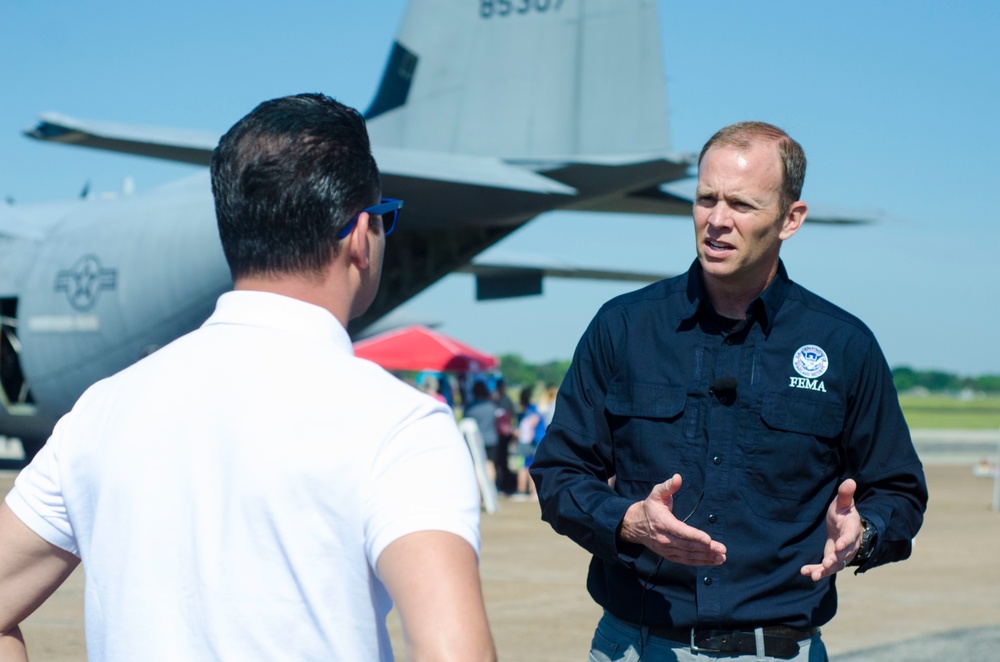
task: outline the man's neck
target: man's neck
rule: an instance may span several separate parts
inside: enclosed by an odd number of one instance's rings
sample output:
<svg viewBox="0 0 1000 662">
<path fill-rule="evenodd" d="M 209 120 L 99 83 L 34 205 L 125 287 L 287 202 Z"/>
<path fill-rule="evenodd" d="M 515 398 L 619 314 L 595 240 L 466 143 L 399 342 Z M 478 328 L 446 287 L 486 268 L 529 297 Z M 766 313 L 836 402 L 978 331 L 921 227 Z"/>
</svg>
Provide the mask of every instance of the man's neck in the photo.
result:
<svg viewBox="0 0 1000 662">
<path fill-rule="evenodd" d="M 708 298 L 717 314 L 723 317 L 735 320 L 742 320 L 746 318 L 747 312 L 751 303 L 764 292 L 773 280 L 777 272 L 777 262 L 771 270 L 761 278 L 745 279 L 735 282 L 730 282 L 716 278 L 707 273 L 702 273 L 703 282 Z"/>
<path fill-rule="evenodd" d="M 261 291 L 280 295 L 300 300 L 324 308 L 336 317 L 346 329 L 350 316 L 351 302 L 341 296 L 346 288 L 331 287 L 329 271 L 324 277 L 311 278 L 303 275 L 291 274 L 283 274 L 263 276 L 248 276 L 237 278 L 234 284 L 234 290 Z"/>
</svg>

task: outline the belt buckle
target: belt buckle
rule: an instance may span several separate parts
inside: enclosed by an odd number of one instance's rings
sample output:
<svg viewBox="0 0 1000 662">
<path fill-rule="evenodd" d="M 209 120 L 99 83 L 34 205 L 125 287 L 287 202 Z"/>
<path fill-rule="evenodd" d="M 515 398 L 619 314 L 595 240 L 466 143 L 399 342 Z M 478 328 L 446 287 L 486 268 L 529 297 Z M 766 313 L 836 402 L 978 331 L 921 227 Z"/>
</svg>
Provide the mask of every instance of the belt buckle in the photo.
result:
<svg viewBox="0 0 1000 662">
<path fill-rule="evenodd" d="M 703 648 L 698 645 L 696 641 L 696 628 L 692 627 L 690 634 L 690 650 L 694 653 L 714 654 L 734 652 L 738 652 L 738 645 L 737 641 L 740 631 L 732 631 L 727 634 L 721 634 L 718 636 L 708 636 L 704 639 L 711 640 L 717 640 L 723 645 L 728 644 L 728 646 L 723 648 Z"/>
</svg>

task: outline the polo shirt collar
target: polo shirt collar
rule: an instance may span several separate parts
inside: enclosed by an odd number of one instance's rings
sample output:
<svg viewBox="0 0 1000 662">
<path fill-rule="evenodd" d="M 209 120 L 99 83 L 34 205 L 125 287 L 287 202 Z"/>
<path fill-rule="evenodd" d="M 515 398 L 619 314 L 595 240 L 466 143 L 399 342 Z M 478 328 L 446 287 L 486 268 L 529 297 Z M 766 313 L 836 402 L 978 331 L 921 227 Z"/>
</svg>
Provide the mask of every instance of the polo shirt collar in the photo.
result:
<svg viewBox="0 0 1000 662">
<path fill-rule="evenodd" d="M 214 312 L 203 325 L 230 324 L 267 328 L 311 337 L 322 342 L 332 343 L 346 352 L 353 354 L 353 347 L 349 334 L 332 313 L 323 308 L 294 298 L 267 292 L 244 290 L 225 292 L 218 300 Z"/>
</svg>

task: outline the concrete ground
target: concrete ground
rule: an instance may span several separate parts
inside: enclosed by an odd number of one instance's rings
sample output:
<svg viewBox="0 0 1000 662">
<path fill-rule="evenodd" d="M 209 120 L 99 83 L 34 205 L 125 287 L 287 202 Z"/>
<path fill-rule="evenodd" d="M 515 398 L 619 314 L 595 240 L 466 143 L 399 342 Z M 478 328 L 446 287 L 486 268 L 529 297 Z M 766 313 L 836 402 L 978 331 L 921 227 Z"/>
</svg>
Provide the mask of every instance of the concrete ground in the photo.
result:
<svg viewBox="0 0 1000 662">
<path fill-rule="evenodd" d="M 920 451 L 926 465 L 931 498 L 925 524 L 916 542 L 913 557 L 906 562 L 885 566 L 859 577 L 845 571 L 838 576 L 840 607 L 837 617 L 822 631 L 833 662 L 878 662 L 884 660 L 1000 660 L 1000 512 L 992 511 L 993 480 L 973 477 L 972 468 L 984 450 L 997 449 L 987 441 L 971 449 L 938 440 L 932 443 L 945 447 Z M 586 661 L 590 639 L 600 612 L 584 590 L 588 555 L 539 520 L 537 504 L 504 500 L 497 514 L 483 516 L 481 573 L 489 617 L 501 661 Z M 79 569 L 22 627 L 33 662 L 67 662 L 85 659 L 83 624 L 83 573 Z M 399 624 L 392 613 L 389 624 L 398 658 L 403 658 Z M 0 471 L 0 494 L 5 494 L 16 475 L 14 471 Z"/>
</svg>

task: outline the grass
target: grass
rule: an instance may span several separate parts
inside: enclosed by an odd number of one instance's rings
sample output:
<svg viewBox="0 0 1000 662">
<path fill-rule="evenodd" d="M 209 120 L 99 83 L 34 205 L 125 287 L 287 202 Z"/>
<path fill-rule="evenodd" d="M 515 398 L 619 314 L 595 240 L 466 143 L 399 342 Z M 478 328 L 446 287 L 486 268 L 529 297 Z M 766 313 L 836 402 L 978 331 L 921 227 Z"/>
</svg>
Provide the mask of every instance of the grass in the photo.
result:
<svg viewBox="0 0 1000 662">
<path fill-rule="evenodd" d="M 899 399 L 905 417 L 910 428 L 917 429 L 977 429 L 996 430 L 1000 429 L 1000 396 L 994 396 L 965 400 L 944 395 L 901 395 Z"/>
</svg>

